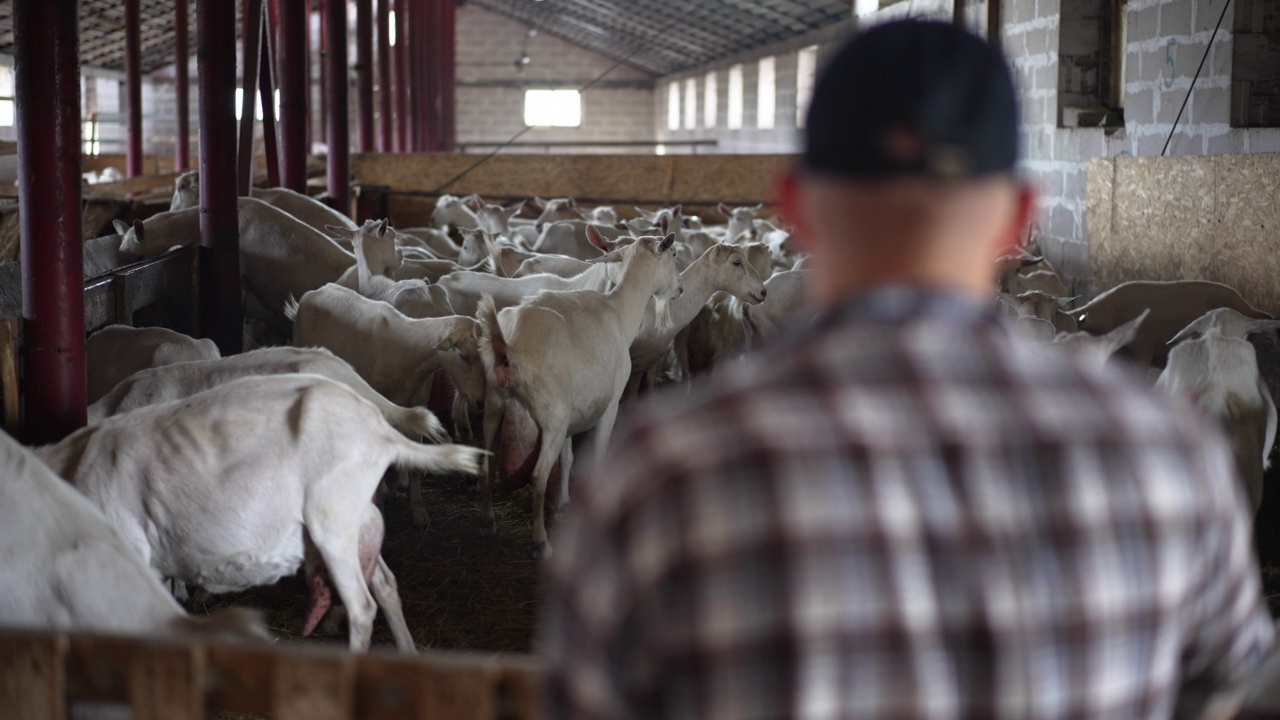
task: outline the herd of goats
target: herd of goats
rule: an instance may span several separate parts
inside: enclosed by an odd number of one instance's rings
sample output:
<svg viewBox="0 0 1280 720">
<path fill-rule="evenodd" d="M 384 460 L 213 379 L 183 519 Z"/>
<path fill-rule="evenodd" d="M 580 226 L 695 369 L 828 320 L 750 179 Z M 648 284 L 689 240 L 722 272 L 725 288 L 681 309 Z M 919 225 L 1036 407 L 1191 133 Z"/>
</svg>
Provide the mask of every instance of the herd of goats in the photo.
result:
<svg viewBox="0 0 1280 720">
<path fill-rule="evenodd" d="M 90 425 L 55 445 L 29 450 L 0 437 L 0 450 L 16 482 L 0 483 L 0 527 L 24 540 L 17 556 L 0 557 L 0 625 L 170 634 L 259 635 L 255 618 L 233 611 L 195 620 L 174 600 L 189 584 L 217 594 L 267 584 L 303 569 L 311 598 L 302 634 L 310 634 L 338 598 L 345 607 L 352 650 L 368 649 L 375 613 L 381 607 L 399 649 L 414 651 L 393 574 L 381 556 L 383 518 L 373 499 L 389 468 L 479 476 L 481 528 L 494 533 L 493 483 L 532 485 L 534 552 L 551 553 L 544 512 L 568 505 L 576 439 L 588 438 L 597 454 L 608 441 L 621 405 L 656 386 L 688 381 L 807 321 L 804 258 L 792 250 L 788 228 L 753 207 L 718 207 L 728 222 L 712 226 L 673 207 L 622 218 L 613 207 L 581 208 L 571 199 L 535 200 L 537 218 L 522 218 L 527 202 L 505 207 L 474 197 L 441 196 L 428 227 L 394 229 L 384 220 L 358 224 L 307 195 L 267 188 L 239 201 L 239 234 L 248 352 L 222 358 L 213 343 L 160 328 L 108 327 L 88 339 Z M 1126 282 L 1078 307 L 1049 261 L 1028 251 L 1002 260 L 995 301 L 1017 332 L 1106 363 L 1116 352 L 1163 389 L 1186 397 L 1224 426 L 1234 446 L 1239 475 L 1256 510 L 1276 426 L 1276 409 L 1247 336 L 1280 326 L 1226 285 L 1204 281 Z M 122 258 L 152 258 L 199 239 L 198 177 L 192 172 L 179 178 L 170 210 L 130 226 L 117 222 Z M 403 475 L 416 525 L 429 523 L 419 479 Z"/>
</svg>

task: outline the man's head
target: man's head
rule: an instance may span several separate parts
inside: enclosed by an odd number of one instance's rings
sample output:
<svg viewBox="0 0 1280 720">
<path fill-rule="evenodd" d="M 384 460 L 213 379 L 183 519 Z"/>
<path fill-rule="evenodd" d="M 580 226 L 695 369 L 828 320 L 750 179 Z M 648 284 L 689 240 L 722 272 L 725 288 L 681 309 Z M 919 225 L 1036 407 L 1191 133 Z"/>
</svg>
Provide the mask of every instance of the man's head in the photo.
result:
<svg viewBox="0 0 1280 720">
<path fill-rule="evenodd" d="M 910 20 L 883 24 L 858 35 L 841 49 L 819 76 L 808 115 L 804 151 L 800 165 L 781 180 L 779 192 L 785 213 L 797 227 L 797 238 L 814 256 L 816 302 L 827 307 L 850 295 L 884 284 L 904 284 L 989 295 L 995 260 L 1017 243 L 1034 207 L 1034 192 L 1014 175 L 1018 154 L 1018 109 L 1012 78 L 1001 53 L 987 42 L 949 23 Z"/>
</svg>

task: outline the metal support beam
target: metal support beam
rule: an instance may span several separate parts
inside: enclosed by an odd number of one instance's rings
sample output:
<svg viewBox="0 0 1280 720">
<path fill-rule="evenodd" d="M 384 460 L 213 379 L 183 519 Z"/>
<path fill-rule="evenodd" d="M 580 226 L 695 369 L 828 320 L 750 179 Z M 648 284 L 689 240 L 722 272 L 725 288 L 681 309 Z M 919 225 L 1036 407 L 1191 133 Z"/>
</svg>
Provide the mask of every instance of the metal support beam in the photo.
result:
<svg viewBox="0 0 1280 720">
<path fill-rule="evenodd" d="M 142 111 L 141 88 L 140 27 L 139 0 L 125 0 L 124 11 L 126 50 L 125 55 L 126 77 L 126 105 L 127 127 L 126 159 L 127 177 L 135 177 L 143 175 Z"/>
<path fill-rule="evenodd" d="M 438 78 L 440 128 L 438 150 L 445 152 L 452 152 L 456 150 L 457 141 L 456 114 L 456 0 L 437 0 L 439 5 L 438 41 L 439 45 L 438 61 L 439 65 Z"/>
<path fill-rule="evenodd" d="M 260 66 L 261 14 L 262 0 L 243 0 L 243 51 L 242 66 L 243 70 L 240 125 L 239 133 L 237 191 L 240 196 L 250 196 L 254 173 L 254 159 L 253 155 L 255 131 L 258 70 Z"/>
<path fill-rule="evenodd" d="M 198 25 L 197 38 L 199 96 L 199 140 L 201 180 L 199 282 L 197 334 L 214 340 L 223 355 L 237 354 L 242 348 L 243 326 L 240 284 L 239 241 L 236 182 L 236 123 L 234 109 L 236 82 L 236 59 L 233 51 L 236 45 L 235 0 L 197 0 Z"/>
<path fill-rule="evenodd" d="M 989 42 L 998 47 L 1002 47 L 1002 21 L 1001 0 L 988 0 L 987 7 L 987 26 L 988 30 L 987 35 Z"/>
<path fill-rule="evenodd" d="M 953 0 L 953 23 L 961 27 L 966 27 L 965 17 L 968 7 L 967 0 Z"/>
<path fill-rule="evenodd" d="M 372 0 L 355 0 L 356 8 L 356 58 L 357 90 L 358 146 L 359 152 L 374 152 L 374 116 L 373 17 Z"/>
<path fill-rule="evenodd" d="M 283 186 L 300 193 L 306 193 L 308 143 L 307 139 L 309 79 L 309 61 L 306 38 L 310 18 L 306 0 L 280 0 L 277 21 L 279 82 L 280 88 L 280 125 Z"/>
<path fill-rule="evenodd" d="M 190 169 L 189 136 L 190 132 L 189 119 L 189 68 L 190 54 L 188 46 L 188 0 L 175 0 L 175 53 L 176 57 L 175 78 L 176 108 L 175 169 L 181 173 Z"/>
<path fill-rule="evenodd" d="M 28 441 L 39 444 L 55 442 L 86 423 L 85 329 L 81 197 L 81 128 L 77 0 L 14 0 L 12 9 L 14 29 L 16 129 L 17 133 L 25 369 L 26 424 Z"/>
<path fill-rule="evenodd" d="M 272 7 L 277 3 L 269 2 L 263 8 L 263 15 L 261 23 L 261 40 L 259 72 L 259 97 L 263 112 L 263 133 L 268 187 L 280 187 L 280 167 L 277 138 L 278 134 L 275 109 L 275 90 L 272 38 Z"/>
<path fill-rule="evenodd" d="M 377 11 L 377 39 L 376 43 L 377 63 L 379 151 L 385 153 L 393 152 L 392 129 L 392 87 L 391 64 L 391 47 L 389 43 L 389 28 L 390 0 L 378 0 Z"/>
<path fill-rule="evenodd" d="M 410 81 L 408 72 L 409 42 L 408 32 L 409 0 L 395 0 L 395 10 L 396 44 L 393 51 L 395 66 L 394 81 L 395 87 L 394 100 L 396 152 L 408 152 L 411 148 L 410 134 Z"/>
<path fill-rule="evenodd" d="M 327 134 L 328 156 L 328 193 L 335 208 L 345 215 L 351 216 L 350 171 L 350 142 L 348 108 L 347 15 L 347 0 L 325 0 L 326 65 L 327 69 L 326 81 L 328 100 L 328 130 Z"/>
</svg>

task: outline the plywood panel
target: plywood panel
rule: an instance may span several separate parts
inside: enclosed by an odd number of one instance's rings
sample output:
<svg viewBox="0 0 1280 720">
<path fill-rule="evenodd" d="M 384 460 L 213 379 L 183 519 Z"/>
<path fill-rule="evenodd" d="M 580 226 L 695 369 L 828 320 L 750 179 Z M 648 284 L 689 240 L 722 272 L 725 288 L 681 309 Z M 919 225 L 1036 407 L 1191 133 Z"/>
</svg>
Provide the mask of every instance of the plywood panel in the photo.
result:
<svg viewBox="0 0 1280 720">
<path fill-rule="evenodd" d="M 1089 167 L 1087 221 L 1090 240 L 1090 264 L 1097 292 L 1128 280 L 1208 279 L 1234 286 L 1250 303 L 1280 314 L 1280 246 L 1280 154 L 1262 154 L 1164 158 L 1117 158 L 1092 162 Z"/>
</svg>

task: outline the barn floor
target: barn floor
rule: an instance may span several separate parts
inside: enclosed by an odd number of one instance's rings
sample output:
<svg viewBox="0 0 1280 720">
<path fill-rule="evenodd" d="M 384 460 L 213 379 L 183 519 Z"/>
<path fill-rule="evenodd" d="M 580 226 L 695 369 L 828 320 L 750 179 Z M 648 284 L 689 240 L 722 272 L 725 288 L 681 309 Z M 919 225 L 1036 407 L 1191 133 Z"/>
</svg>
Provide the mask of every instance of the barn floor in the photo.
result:
<svg viewBox="0 0 1280 720">
<path fill-rule="evenodd" d="M 407 623 L 419 648 L 527 652 L 531 649 L 538 567 L 529 550 L 531 514 L 528 489 L 494 499 L 499 535 L 485 538 L 478 532 L 478 491 L 471 479 L 433 477 L 424 481 L 424 493 L 432 525 L 426 532 L 413 527 L 406 497 L 391 497 L 382 506 L 387 529 L 382 553 L 397 580 Z M 199 616 L 230 605 L 262 609 L 272 634 L 283 639 L 299 640 L 309 601 L 300 573 L 274 585 L 240 593 L 201 598 L 187 603 L 188 610 Z M 380 614 L 374 625 L 373 646 L 394 647 L 390 630 Z M 347 645 L 346 625 L 325 634 L 323 624 L 310 639 Z"/>
</svg>

